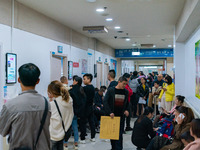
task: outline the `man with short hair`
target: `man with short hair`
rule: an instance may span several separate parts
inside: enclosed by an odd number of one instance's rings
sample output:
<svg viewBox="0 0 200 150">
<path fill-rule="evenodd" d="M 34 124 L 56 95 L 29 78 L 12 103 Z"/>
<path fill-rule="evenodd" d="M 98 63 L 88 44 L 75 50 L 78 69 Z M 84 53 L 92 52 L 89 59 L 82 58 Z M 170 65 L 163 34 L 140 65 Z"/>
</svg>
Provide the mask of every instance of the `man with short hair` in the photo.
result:
<svg viewBox="0 0 200 150">
<path fill-rule="evenodd" d="M 29 63 L 21 66 L 18 71 L 19 75 L 18 82 L 20 83 L 22 91 L 17 97 L 9 101 L 4 105 L 0 115 L 0 135 L 5 136 L 10 135 L 9 142 L 10 144 L 9 149 L 12 150 L 22 148 L 33 150 L 50 150 L 50 135 L 49 131 L 50 119 L 51 114 L 49 110 L 50 110 L 50 106 L 46 99 L 35 90 L 36 85 L 39 83 L 40 70 L 37 66 L 31 63 Z M 43 117 L 45 113 L 44 112 L 48 113 L 47 114 L 46 118 L 43 125 L 41 134 L 39 136 L 39 130 L 41 126 L 41 122 Z M 35 147 L 37 137 L 39 137 L 38 143 Z M 46 111 L 45 110 L 46 107 Z"/>
<path fill-rule="evenodd" d="M 154 82 L 157 81 L 158 81 L 159 85 L 159 86 L 163 86 L 164 80 L 163 81 L 163 76 L 164 75 L 160 74 L 157 76 L 157 80 L 155 80 L 152 84 L 152 86 L 154 86 Z"/>
<path fill-rule="evenodd" d="M 128 97 L 128 92 L 125 88 L 127 84 L 127 79 L 124 77 L 120 77 L 118 81 L 118 83 L 116 87 L 113 87 L 109 88 L 106 94 L 103 103 L 104 101 L 104 109 L 107 115 L 111 117 L 112 118 L 116 117 L 120 117 L 120 131 L 119 140 L 111 140 L 112 150 L 122 150 L 123 148 L 123 137 L 124 125 L 125 117 L 129 116 L 129 111 L 128 113 L 129 108 Z"/>
<path fill-rule="evenodd" d="M 115 70 L 109 70 L 108 76 L 107 77 L 110 82 L 110 84 L 108 88 L 109 90 L 110 87 L 114 87 L 117 86 L 118 82 L 116 81 L 115 80 L 116 74 Z"/>
</svg>

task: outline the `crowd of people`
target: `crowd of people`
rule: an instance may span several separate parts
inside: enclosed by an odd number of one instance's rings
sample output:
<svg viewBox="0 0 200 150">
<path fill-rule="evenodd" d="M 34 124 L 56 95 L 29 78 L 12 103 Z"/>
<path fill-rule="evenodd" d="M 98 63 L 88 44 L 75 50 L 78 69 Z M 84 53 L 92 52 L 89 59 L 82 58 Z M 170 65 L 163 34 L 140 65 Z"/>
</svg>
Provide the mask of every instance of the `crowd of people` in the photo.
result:
<svg viewBox="0 0 200 150">
<path fill-rule="evenodd" d="M 0 134 L 3 136 L 9 136 L 8 141 L 10 150 L 68 150 L 68 141 L 73 133 L 74 139 L 74 149 L 78 149 L 80 144 L 86 144 L 87 129 L 90 129 L 90 142 L 96 142 L 95 135 L 99 132 L 101 116 L 120 117 L 120 125 L 119 140 L 111 140 L 111 150 L 123 150 L 123 132 L 132 131 L 131 141 L 138 149 L 155 150 L 196 150 L 200 149 L 200 119 L 195 119 L 192 109 L 184 106 L 184 101 L 185 97 L 180 95 L 175 96 L 175 86 L 171 76 L 164 74 L 155 75 L 153 72 L 146 75 L 141 71 L 139 72 L 135 71 L 130 73 L 126 73 L 116 81 L 116 75 L 115 70 L 110 70 L 108 74 L 108 79 L 110 83 L 108 87 L 102 85 L 99 89 L 92 86 L 93 74 L 84 74 L 83 77 L 73 76 L 73 84 L 69 86 L 67 77 L 63 76 L 58 80 L 53 81 L 47 86 L 48 99 L 39 94 L 35 89 L 36 85 L 40 83 L 40 70 L 36 65 L 29 63 L 21 66 L 18 71 L 19 75 L 18 82 L 20 83 L 22 91 L 17 97 L 5 103 L 1 111 L 0 118 Z M 136 119 L 132 129 L 130 122 L 132 118 Z"/>
</svg>

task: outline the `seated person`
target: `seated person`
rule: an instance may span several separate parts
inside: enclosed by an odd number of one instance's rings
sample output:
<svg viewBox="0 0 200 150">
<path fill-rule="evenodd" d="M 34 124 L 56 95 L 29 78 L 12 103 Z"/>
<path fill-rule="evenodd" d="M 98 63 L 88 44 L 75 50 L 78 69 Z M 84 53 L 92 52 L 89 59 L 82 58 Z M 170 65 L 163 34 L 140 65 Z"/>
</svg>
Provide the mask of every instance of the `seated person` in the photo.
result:
<svg viewBox="0 0 200 150">
<path fill-rule="evenodd" d="M 152 88 L 153 102 L 152 100 L 153 105 L 152 106 L 154 109 L 154 111 L 156 111 L 156 116 L 157 115 L 159 114 L 158 107 L 158 98 L 161 91 L 161 86 L 159 86 L 159 82 L 157 80 L 156 82 L 155 80 L 154 85 Z M 156 104 L 156 107 L 155 106 Z M 156 110 L 155 109 L 156 108 Z"/>
<path fill-rule="evenodd" d="M 144 114 L 140 116 L 139 117 L 136 121 L 134 125 L 133 131 L 132 134 L 132 142 L 136 147 L 137 145 L 138 149 L 145 148 L 147 147 L 151 140 L 156 134 L 156 133 L 153 129 L 152 121 L 151 120 L 153 116 L 154 111 L 153 108 L 149 107 L 146 107 L 144 111 Z"/>
<path fill-rule="evenodd" d="M 190 132 L 191 136 L 193 136 L 195 140 L 195 141 L 192 142 L 186 146 L 184 150 L 200 150 L 200 119 L 194 119 L 194 121 L 193 119 L 191 123 Z"/>
<path fill-rule="evenodd" d="M 161 136 L 156 136 L 151 142 L 148 146 L 146 150 L 153 150 L 157 149 L 162 150 L 181 150 L 185 147 L 184 146 L 181 140 L 180 136 L 184 133 L 190 130 L 190 124 L 194 117 L 193 111 L 189 108 L 184 106 L 177 106 L 175 110 L 175 114 L 174 131 L 175 134 L 174 135 L 173 141 L 169 141 L 168 139 Z M 160 144 L 155 145 L 154 143 L 157 143 L 154 141 L 158 141 L 156 142 Z M 159 148 L 156 148 L 154 147 L 158 145 L 159 145 Z M 164 138 L 165 140 L 162 139 Z"/>
<path fill-rule="evenodd" d="M 168 112 L 165 110 L 163 110 L 163 112 L 161 115 L 157 115 L 154 121 L 153 126 L 156 127 L 157 127 L 157 123 L 161 120 L 160 119 L 168 116 L 169 118 L 169 116 L 174 114 L 176 106 L 182 106 L 184 102 L 185 97 L 180 95 L 177 95 L 175 99 L 175 104 L 173 108 Z"/>
<path fill-rule="evenodd" d="M 180 136 L 181 140 L 184 145 L 185 148 L 189 143 L 190 143 L 194 141 L 194 136 L 193 138 L 190 134 L 190 131 L 187 131 Z"/>
<path fill-rule="evenodd" d="M 104 113 L 103 104 L 103 95 L 106 90 L 106 87 L 105 86 L 101 86 L 99 92 L 98 90 L 95 94 L 94 101 L 94 106 L 95 118 L 95 122 L 97 128 L 99 125 L 100 117 L 106 113 Z"/>
</svg>

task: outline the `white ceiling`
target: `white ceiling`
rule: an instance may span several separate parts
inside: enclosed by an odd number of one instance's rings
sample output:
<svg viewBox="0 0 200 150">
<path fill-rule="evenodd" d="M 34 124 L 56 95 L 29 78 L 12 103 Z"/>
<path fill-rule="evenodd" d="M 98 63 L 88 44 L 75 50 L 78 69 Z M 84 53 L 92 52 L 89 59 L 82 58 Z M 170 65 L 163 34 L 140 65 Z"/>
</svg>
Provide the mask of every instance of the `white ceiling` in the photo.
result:
<svg viewBox="0 0 200 150">
<path fill-rule="evenodd" d="M 114 48 L 132 48 L 132 43 L 145 44 L 155 44 L 159 48 L 166 48 L 169 44 L 173 45 L 173 37 L 175 24 L 176 24 L 184 6 L 185 0 L 98 0 L 94 3 L 90 3 L 85 0 L 17 0 L 21 3 L 56 20 L 61 23 L 66 25 L 83 34 L 90 37 L 94 37 L 107 44 Z M 104 25 L 108 28 L 109 32 L 107 33 L 90 34 L 82 31 L 82 26 L 95 26 L 98 25 Z M 105 13 L 109 14 L 107 17 L 101 15 L 103 14 L 95 12 L 97 8 L 102 8 L 107 7 Z M 113 27 L 118 25 L 124 33 L 118 33 Z M 132 40 L 128 42 L 123 39 L 118 39 L 121 37 L 127 37 L 126 32 L 131 39 Z M 113 22 L 106 22 L 105 19 L 109 17 L 113 18 Z M 119 37 L 117 39 L 113 38 L 115 36 Z M 164 41 L 160 39 L 166 39 Z"/>
</svg>

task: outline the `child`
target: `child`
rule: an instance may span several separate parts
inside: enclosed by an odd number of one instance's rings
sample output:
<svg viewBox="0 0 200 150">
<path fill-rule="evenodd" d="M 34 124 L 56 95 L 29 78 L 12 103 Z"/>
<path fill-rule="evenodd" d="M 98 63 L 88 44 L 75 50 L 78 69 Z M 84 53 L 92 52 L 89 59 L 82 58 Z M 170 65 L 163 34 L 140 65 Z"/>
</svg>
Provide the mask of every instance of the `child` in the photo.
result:
<svg viewBox="0 0 200 150">
<path fill-rule="evenodd" d="M 154 85 L 152 89 L 153 101 L 152 103 L 154 104 L 152 105 L 154 109 L 154 113 L 155 111 L 157 116 L 159 114 L 158 107 L 158 97 L 162 89 L 159 85 L 159 83 L 160 82 L 156 81 L 155 80 Z"/>
<path fill-rule="evenodd" d="M 70 90 L 72 88 L 68 87 L 68 80 L 66 76 L 62 76 L 60 79 L 61 83 L 68 89 L 66 90 Z"/>
<path fill-rule="evenodd" d="M 193 138 L 190 134 L 190 131 L 186 131 L 188 132 L 185 132 L 180 136 L 181 140 L 184 145 L 185 148 L 189 143 L 190 143 L 194 141 L 194 136 Z"/>
<path fill-rule="evenodd" d="M 86 127 L 86 121 L 84 121 L 88 119 L 91 131 L 91 141 L 94 142 L 95 142 L 95 126 L 94 117 L 93 106 L 95 93 L 95 89 L 93 85 L 91 83 L 93 78 L 92 74 L 85 74 L 83 77 L 83 81 L 86 86 L 84 87 L 84 91 L 86 96 L 86 100 L 85 111 L 86 109 L 85 115 L 85 119 L 81 119 L 81 124 L 82 128 L 84 128 L 84 130 L 82 130 L 81 135 L 80 134 L 81 138 L 80 143 L 83 144 L 85 144 Z"/>
</svg>

